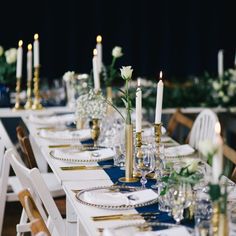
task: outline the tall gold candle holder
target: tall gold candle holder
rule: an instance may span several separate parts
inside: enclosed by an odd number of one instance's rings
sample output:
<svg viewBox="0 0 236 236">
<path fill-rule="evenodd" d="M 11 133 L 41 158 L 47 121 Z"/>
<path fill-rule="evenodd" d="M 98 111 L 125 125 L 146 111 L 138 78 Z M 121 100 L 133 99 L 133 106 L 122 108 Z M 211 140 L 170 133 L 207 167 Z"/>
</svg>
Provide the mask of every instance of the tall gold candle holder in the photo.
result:
<svg viewBox="0 0 236 236">
<path fill-rule="evenodd" d="M 27 99 L 26 103 L 24 107 L 26 109 L 31 109 L 33 104 L 32 97 L 32 90 L 31 85 L 32 87 L 32 80 L 28 80 L 27 83 Z"/>
<path fill-rule="evenodd" d="M 20 90 L 21 82 L 21 78 L 17 78 L 16 85 L 16 101 L 14 106 L 13 111 L 25 109 L 21 106 L 20 101 Z"/>
<path fill-rule="evenodd" d="M 133 182 L 137 182 L 138 180 L 138 178 L 133 177 L 133 166 L 134 162 L 133 155 L 133 125 L 131 124 L 126 124 L 125 128 L 125 132 L 126 150 L 125 168 L 125 177 L 120 178 L 119 181 L 122 182 L 130 183 Z"/>
<path fill-rule="evenodd" d="M 39 68 L 40 70 L 39 66 L 37 67 L 35 67 L 34 72 L 34 99 L 32 107 L 33 110 L 42 110 L 43 108 L 42 104 L 40 102 L 40 98 L 39 83 L 40 78 L 39 77 Z"/>
<path fill-rule="evenodd" d="M 159 124 L 154 124 L 154 128 L 155 140 L 156 144 L 160 144 L 161 140 L 162 130 L 161 132 L 162 123 L 157 123 Z"/>
<path fill-rule="evenodd" d="M 94 146 L 97 146 L 97 141 L 99 137 L 100 133 L 99 120 L 100 119 L 92 119 L 92 125 L 91 132 L 91 136 L 94 142 Z"/>
</svg>

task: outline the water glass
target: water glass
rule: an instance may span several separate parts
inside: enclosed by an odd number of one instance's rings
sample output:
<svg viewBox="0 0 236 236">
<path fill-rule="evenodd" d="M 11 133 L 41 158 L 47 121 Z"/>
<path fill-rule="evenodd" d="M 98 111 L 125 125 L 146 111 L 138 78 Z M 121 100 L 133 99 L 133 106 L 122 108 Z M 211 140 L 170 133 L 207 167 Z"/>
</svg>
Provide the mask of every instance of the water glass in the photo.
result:
<svg viewBox="0 0 236 236">
<path fill-rule="evenodd" d="M 140 182 L 142 186 L 142 188 L 145 188 L 145 184 L 147 183 L 146 175 L 151 172 L 154 171 L 156 165 L 155 160 L 155 154 L 150 144 L 146 145 L 143 145 L 141 148 L 142 153 L 142 157 L 138 157 L 138 155 L 136 155 L 135 160 L 135 169 L 140 172 L 142 177 L 141 178 Z"/>
<path fill-rule="evenodd" d="M 212 204 L 210 200 L 209 195 L 201 191 L 198 191 L 196 194 L 195 209 L 195 215 L 194 213 L 195 219 L 195 231 L 197 236 L 208 235 L 210 234 L 210 224 L 212 213 Z"/>
<path fill-rule="evenodd" d="M 119 144 L 114 146 L 113 145 L 113 150 L 115 154 L 113 158 L 114 161 L 114 165 L 120 167 L 120 169 L 124 169 L 125 163 L 125 149 L 123 144 Z"/>
</svg>

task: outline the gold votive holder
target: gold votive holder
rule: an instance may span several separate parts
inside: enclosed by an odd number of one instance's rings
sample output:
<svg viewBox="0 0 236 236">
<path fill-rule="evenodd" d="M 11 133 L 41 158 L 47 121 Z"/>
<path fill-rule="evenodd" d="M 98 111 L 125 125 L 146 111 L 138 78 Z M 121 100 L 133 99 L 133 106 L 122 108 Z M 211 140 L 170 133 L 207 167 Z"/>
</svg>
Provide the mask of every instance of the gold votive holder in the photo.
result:
<svg viewBox="0 0 236 236">
<path fill-rule="evenodd" d="M 154 124 L 154 130 L 155 140 L 156 144 L 160 144 L 161 143 L 161 139 L 162 131 L 161 132 L 162 123 L 156 123 L 158 124 Z"/>
<path fill-rule="evenodd" d="M 34 68 L 34 99 L 32 107 L 33 110 L 42 110 L 43 108 L 43 107 L 40 101 L 40 97 L 39 84 L 40 79 L 39 76 L 39 70 L 40 70 L 39 66 Z"/>
<path fill-rule="evenodd" d="M 20 92 L 21 82 L 21 78 L 17 78 L 16 85 L 16 96 L 15 100 L 16 98 L 15 104 L 13 110 L 14 111 L 25 109 L 21 106 L 20 101 Z"/>
<path fill-rule="evenodd" d="M 94 142 L 94 146 L 97 146 L 97 141 L 99 137 L 100 133 L 99 121 L 100 120 L 95 118 L 93 119 L 92 120 L 92 125 L 91 132 L 91 136 Z"/>
<path fill-rule="evenodd" d="M 133 125 L 131 124 L 126 124 L 125 129 L 125 136 L 126 150 L 125 167 L 125 177 L 120 178 L 119 181 L 122 182 L 130 183 L 133 182 L 137 182 L 138 180 L 138 178 L 133 177 L 133 167 L 134 161 L 133 156 L 134 158 L 133 143 Z"/>
<path fill-rule="evenodd" d="M 84 128 L 84 126 L 85 120 L 83 118 L 79 117 L 76 121 L 76 129 L 78 129 L 79 130 Z"/>
</svg>

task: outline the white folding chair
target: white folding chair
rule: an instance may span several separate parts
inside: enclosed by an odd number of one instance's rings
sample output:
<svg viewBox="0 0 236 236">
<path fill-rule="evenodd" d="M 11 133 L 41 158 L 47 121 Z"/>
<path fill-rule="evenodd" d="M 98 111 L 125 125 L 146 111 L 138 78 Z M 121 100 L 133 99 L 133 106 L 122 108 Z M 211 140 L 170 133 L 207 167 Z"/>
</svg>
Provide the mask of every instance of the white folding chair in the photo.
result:
<svg viewBox="0 0 236 236">
<path fill-rule="evenodd" d="M 16 175 L 19 179 L 23 188 L 29 189 L 37 207 L 45 222 L 49 230 L 52 235 L 66 235 L 66 225 L 64 220 L 63 220 L 59 211 L 41 174 L 37 168 L 29 169 L 20 161 L 20 158 L 13 149 L 11 149 L 6 151 L 4 158 L 9 161 Z M 17 228 L 18 232 L 20 228 L 20 225 L 26 223 L 21 221 Z M 45 215 L 44 207 L 47 210 Z M 44 209 L 42 206 L 43 203 Z"/>
<path fill-rule="evenodd" d="M 199 114 L 196 118 L 193 124 L 193 126 L 190 132 L 189 140 L 189 144 L 194 148 L 197 150 L 198 150 L 199 144 L 200 141 L 209 140 L 214 140 L 216 135 L 215 128 L 216 123 L 219 122 L 217 115 L 212 110 L 208 109 L 204 109 L 203 111 L 199 113 Z"/>
<path fill-rule="evenodd" d="M 0 233 L 1 235 L 3 224 L 6 200 L 8 202 L 13 202 L 18 201 L 18 197 L 17 194 L 22 188 L 21 184 L 19 180 L 16 176 L 9 176 L 10 169 L 10 165 L 8 160 L 5 159 L 7 158 L 3 158 L 4 156 L 5 149 L 12 148 L 16 151 L 14 144 L 13 144 L 8 135 L 1 121 L 0 122 L 0 190 L 1 188 L 0 195 Z M 65 196 L 65 194 L 60 184 L 53 173 L 42 173 L 42 175 L 49 189 L 52 196 L 54 197 L 58 197 Z"/>
</svg>

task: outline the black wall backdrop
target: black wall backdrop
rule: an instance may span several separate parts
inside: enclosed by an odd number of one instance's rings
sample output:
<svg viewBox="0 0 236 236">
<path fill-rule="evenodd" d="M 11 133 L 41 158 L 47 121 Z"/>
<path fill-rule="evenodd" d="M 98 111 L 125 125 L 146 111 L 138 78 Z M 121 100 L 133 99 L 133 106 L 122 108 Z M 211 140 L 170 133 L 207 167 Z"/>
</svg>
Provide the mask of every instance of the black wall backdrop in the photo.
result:
<svg viewBox="0 0 236 236">
<path fill-rule="evenodd" d="M 135 72 L 135 76 L 141 76 L 156 77 L 162 68 L 167 78 L 176 77 L 181 79 L 189 75 L 201 75 L 205 70 L 216 75 L 217 69 L 217 51 L 223 47 L 225 54 L 225 68 L 233 67 L 236 44 L 236 17 L 235 13 L 236 1 L 218 0 L 211 1 L 203 0 L 161 0 L 121 0 L 117 1 L 107 0 L 72 0 L 52 1 L 48 0 L 38 1 L 12 1 L 2 0 L 0 6 L 0 20 L 1 24 L 0 35 L 0 44 L 6 48 L 16 47 L 19 39 L 24 40 L 24 49 L 26 53 L 27 44 L 33 40 L 33 34 L 37 32 L 40 36 L 42 75 L 50 79 L 62 76 L 65 71 L 72 70 L 79 72 L 90 72 L 92 65 L 92 51 L 95 46 L 95 39 L 97 34 L 101 34 L 103 38 L 103 51 L 105 64 L 111 63 L 111 49 L 117 45 L 122 46 L 125 56 L 119 61 L 119 65 L 133 65 Z"/>
</svg>

